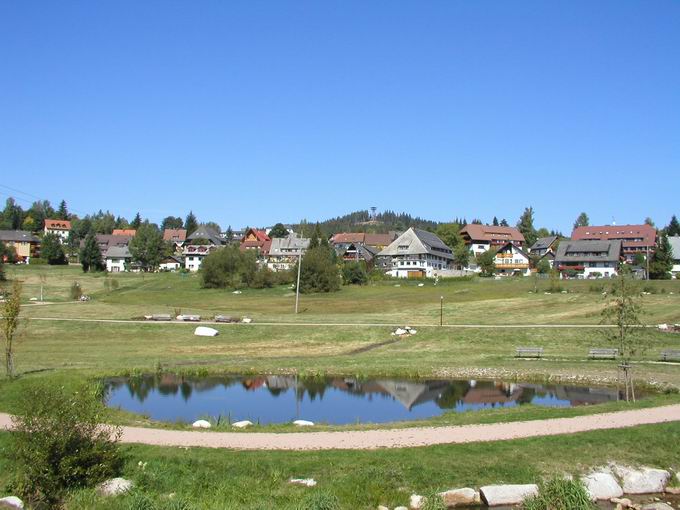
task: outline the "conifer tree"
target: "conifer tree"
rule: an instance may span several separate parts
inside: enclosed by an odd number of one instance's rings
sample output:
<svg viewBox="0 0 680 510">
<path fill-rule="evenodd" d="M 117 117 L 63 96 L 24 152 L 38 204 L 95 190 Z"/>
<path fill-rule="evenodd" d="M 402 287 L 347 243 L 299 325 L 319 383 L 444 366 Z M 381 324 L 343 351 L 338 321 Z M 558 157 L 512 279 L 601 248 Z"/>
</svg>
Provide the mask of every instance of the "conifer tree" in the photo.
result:
<svg viewBox="0 0 680 510">
<path fill-rule="evenodd" d="M 666 234 L 669 236 L 679 236 L 680 234 L 680 223 L 677 218 L 676 215 L 673 215 L 668 226 L 666 228 Z"/>
<path fill-rule="evenodd" d="M 649 269 L 651 279 L 671 279 L 671 271 L 673 264 L 673 258 L 672 249 L 669 241 L 667 235 L 664 233 L 659 236 L 655 250 L 651 258 Z"/>
<path fill-rule="evenodd" d="M 518 230 L 522 233 L 525 239 L 527 246 L 532 246 L 535 242 L 537 238 L 537 234 L 534 225 L 534 213 L 532 207 L 526 207 L 517 224 Z"/>
<path fill-rule="evenodd" d="M 94 233 L 90 232 L 85 239 L 83 247 L 80 252 L 80 260 L 84 272 L 99 271 L 103 270 L 104 267 L 102 259 L 102 255 Z"/>
<path fill-rule="evenodd" d="M 191 235 L 198 227 L 198 222 L 196 217 L 192 211 L 190 211 L 187 216 L 184 223 L 184 227 L 187 231 L 187 236 Z"/>
</svg>

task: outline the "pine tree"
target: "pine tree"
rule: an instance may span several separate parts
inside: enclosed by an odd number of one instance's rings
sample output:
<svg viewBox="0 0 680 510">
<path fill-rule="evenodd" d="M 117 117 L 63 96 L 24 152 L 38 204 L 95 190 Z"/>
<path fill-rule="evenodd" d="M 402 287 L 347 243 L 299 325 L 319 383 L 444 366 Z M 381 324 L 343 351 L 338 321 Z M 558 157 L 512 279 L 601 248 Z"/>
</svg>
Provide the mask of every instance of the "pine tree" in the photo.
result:
<svg viewBox="0 0 680 510">
<path fill-rule="evenodd" d="M 506 227 L 510 226 L 505 218 L 503 218 L 500 223 L 500 226 Z"/>
<path fill-rule="evenodd" d="M 130 228 L 135 230 L 139 228 L 142 222 L 142 220 L 139 212 L 138 211 L 134 218 L 130 224 Z"/>
<path fill-rule="evenodd" d="M 671 245 L 666 234 L 665 233 L 659 236 L 655 250 L 651 258 L 649 268 L 650 274 L 650 278 L 655 279 L 671 279 L 671 271 L 673 264 L 673 258 Z"/>
<path fill-rule="evenodd" d="M 66 200 L 62 200 L 59 205 L 57 212 L 57 218 L 63 220 L 69 220 L 70 216 L 68 212 Z"/>
<path fill-rule="evenodd" d="M 198 227 L 198 222 L 196 217 L 191 210 L 186 217 L 184 224 L 184 228 L 187 230 L 187 236 L 191 235 Z"/>
<path fill-rule="evenodd" d="M 83 247 L 80 252 L 80 260 L 84 272 L 99 271 L 104 269 L 101 252 L 94 233 L 90 232 L 85 239 Z"/>
<path fill-rule="evenodd" d="M 575 230 L 578 226 L 579 227 L 589 226 L 589 219 L 588 215 L 584 212 L 581 212 L 574 223 L 573 227 L 574 227 Z"/>
<path fill-rule="evenodd" d="M 680 234 L 680 223 L 677 218 L 676 215 L 673 215 L 668 226 L 666 228 L 666 234 L 669 236 L 679 236 Z"/>
<path fill-rule="evenodd" d="M 526 207 L 517 224 L 518 230 L 522 233 L 525 239 L 527 246 L 532 246 L 535 242 L 537 238 L 536 231 L 534 227 L 534 213 L 532 207 Z"/>
<path fill-rule="evenodd" d="M 311 249 L 319 247 L 320 244 L 321 232 L 319 224 L 317 223 L 312 234 L 310 239 L 310 243 L 308 249 L 312 250 Z"/>
<path fill-rule="evenodd" d="M 153 270 L 157 268 L 167 251 L 167 247 L 164 242 L 162 234 L 159 230 L 156 225 L 145 222 L 138 227 L 136 235 L 130 240 L 129 248 L 134 260 L 139 263 L 145 271 Z"/>
<path fill-rule="evenodd" d="M 61 243 L 59 238 L 56 234 L 48 233 L 43 236 L 41 243 L 40 258 L 44 259 L 50 265 L 59 265 L 68 263 Z"/>
<path fill-rule="evenodd" d="M 231 225 L 229 225 L 226 231 L 225 236 L 227 241 L 229 242 L 233 241 L 234 237 L 234 233 L 232 229 Z"/>
<path fill-rule="evenodd" d="M 496 216 L 493 217 L 492 225 L 495 226 L 499 226 L 499 222 Z"/>
</svg>

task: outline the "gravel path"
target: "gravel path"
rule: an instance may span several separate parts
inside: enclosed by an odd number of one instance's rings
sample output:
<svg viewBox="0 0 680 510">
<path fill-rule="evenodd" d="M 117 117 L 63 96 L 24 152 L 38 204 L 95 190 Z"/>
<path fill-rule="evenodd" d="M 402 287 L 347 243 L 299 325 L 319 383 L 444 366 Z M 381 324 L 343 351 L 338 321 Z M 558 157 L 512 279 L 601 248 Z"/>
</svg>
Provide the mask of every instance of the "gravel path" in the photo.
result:
<svg viewBox="0 0 680 510">
<path fill-rule="evenodd" d="M 122 442 L 164 446 L 224 448 L 244 450 L 314 450 L 345 449 L 350 450 L 412 447 L 447 444 L 505 440 L 576 433 L 596 430 L 626 428 L 639 425 L 680 421 L 680 404 L 660 407 L 598 414 L 586 416 L 519 422 L 493 424 L 356 431 L 280 433 L 253 432 L 249 433 L 188 431 L 180 431 L 135 427 L 123 427 Z M 0 427 L 7 428 L 11 425 L 10 415 L 0 413 Z"/>
</svg>

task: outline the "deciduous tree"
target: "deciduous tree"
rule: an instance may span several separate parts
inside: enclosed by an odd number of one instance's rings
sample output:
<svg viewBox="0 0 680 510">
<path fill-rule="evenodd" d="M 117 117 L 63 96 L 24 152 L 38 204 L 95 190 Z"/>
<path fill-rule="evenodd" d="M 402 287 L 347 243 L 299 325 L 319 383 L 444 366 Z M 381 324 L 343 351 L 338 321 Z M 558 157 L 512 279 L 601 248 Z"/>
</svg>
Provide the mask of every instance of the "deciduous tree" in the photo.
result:
<svg viewBox="0 0 680 510">
<path fill-rule="evenodd" d="M 288 237 L 289 233 L 287 228 L 281 223 L 277 223 L 271 228 L 269 235 L 270 238 L 284 238 Z"/>
<path fill-rule="evenodd" d="M 496 270 L 495 261 L 496 250 L 492 248 L 482 253 L 477 255 L 477 263 L 481 270 L 483 276 L 493 276 Z"/>
<path fill-rule="evenodd" d="M 56 234 L 48 233 L 43 236 L 41 243 L 40 257 L 46 261 L 50 265 L 62 265 L 68 263 L 59 237 Z"/>
<path fill-rule="evenodd" d="M 1 323 L 5 350 L 5 357 L 6 375 L 11 378 L 14 377 L 14 345 L 16 333 L 19 326 L 19 319 L 21 308 L 21 292 L 22 286 L 20 280 L 14 279 L 11 290 L 9 294 L 5 296 L 4 302 L 0 310 L 2 313 Z"/>
<path fill-rule="evenodd" d="M 183 229 L 183 221 L 181 217 L 167 216 L 162 221 L 161 230 L 172 229 Z"/>
<path fill-rule="evenodd" d="M 136 234 L 129 243 L 129 249 L 134 261 L 138 262 L 145 271 L 152 271 L 156 269 L 164 256 L 170 254 L 169 246 L 163 240 L 162 234 L 155 225 L 148 222 L 144 222 L 138 227 Z"/>
<path fill-rule="evenodd" d="M 451 250 L 454 250 L 458 245 L 462 243 L 462 238 L 459 233 L 459 225 L 455 223 L 443 223 L 438 226 L 435 233 Z"/>
</svg>

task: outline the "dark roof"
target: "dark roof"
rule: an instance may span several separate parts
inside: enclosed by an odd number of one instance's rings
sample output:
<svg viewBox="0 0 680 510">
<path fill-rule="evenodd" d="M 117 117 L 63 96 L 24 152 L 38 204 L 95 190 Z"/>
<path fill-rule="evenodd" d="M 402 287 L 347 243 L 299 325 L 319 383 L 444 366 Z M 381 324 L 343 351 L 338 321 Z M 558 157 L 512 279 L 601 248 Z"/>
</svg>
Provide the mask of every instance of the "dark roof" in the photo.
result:
<svg viewBox="0 0 680 510">
<path fill-rule="evenodd" d="M 0 241 L 15 242 L 26 242 L 39 243 L 40 239 L 29 231 L 17 230 L 0 230 Z"/>
<path fill-rule="evenodd" d="M 622 248 L 622 241 L 618 240 L 602 241 L 576 240 L 563 240 L 559 246 L 555 258 L 555 263 L 574 262 L 596 262 L 600 261 L 611 262 L 616 262 L 620 259 Z"/>
<path fill-rule="evenodd" d="M 539 250 L 546 250 L 557 240 L 557 236 L 549 236 L 547 237 L 538 238 L 535 243 L 531 246 L 530 251 Z"/>
<path fill-rule="evenodd" d="M 131 254 L 127 246 L 110 246 L 106 251 L 105 258 L 132 258 Z"/>
<path fill-rule="evenodd" d="M 516 250 L 528 259 L 531 260 L 531 257 L 529 253 L 522 248 L 519 244 L 512 242 L 508 242 L 498 248 L 497 252 L 499 252 L 503 251 L 506 247 L 511 246 L 515 248 L 515 250 Z"/>
<path fill-rule="evenodd" d="M 453 259 L 452 251 L 439 237 L 432 233 L 424 230 L 414 228 L 410 228 L 401 235 L 381 252 L 380 255 L 388 256 L 403 255 L 410 255 L 426 253 L 439 256 L 448 259 Z"/>
<path fill-rule="evenodd" d="M 188 245 L 192 241 L 196 239 L 204 239 L 208 240 L 211 244 L 218 245 L 224 244 L 224 240 L 220 236 L 207 226 L 200 225 L 193 233 L 186 238 Z"/>
</svg>

